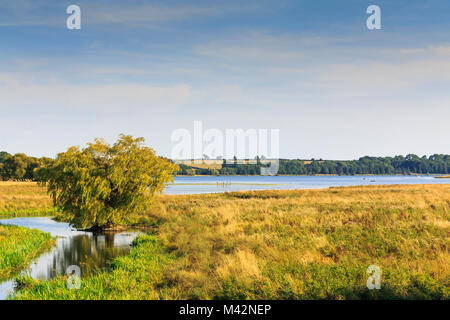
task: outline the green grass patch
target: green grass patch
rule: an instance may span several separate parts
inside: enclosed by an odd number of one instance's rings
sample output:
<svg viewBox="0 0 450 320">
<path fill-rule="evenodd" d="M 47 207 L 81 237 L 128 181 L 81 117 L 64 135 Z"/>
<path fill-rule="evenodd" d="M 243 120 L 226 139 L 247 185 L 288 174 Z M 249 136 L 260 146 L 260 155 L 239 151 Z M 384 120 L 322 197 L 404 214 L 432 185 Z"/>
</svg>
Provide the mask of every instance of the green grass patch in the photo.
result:
<svg viewBox="0 0 450 320">
<path fill-rule="evenodd" d="M 29 265 L 33 259 L 50 248 L 55 243 L 50 235 L 50 234 L 37 230 L 33 230 L 22 227 L 4 225 L 0 225 L 0 281 L 11 277 L 18 273 Z"/>
<path fill-rule="evenodd" d="M 67 278 L 62 276 L 49 281 L 40 281 L 22 277 L 18 279 L 20 289 L 14 298 L 19 299 L 93 299 L 165 299 L 165 273 L 167 268 L 174 258 L 174 254 L 170 253 L 161 245 L 156 236 L 152 235 L 140 235 L 133 242 L 134 247 L 128 256 L 116 258 L 112 266 L 112 272 L 101 272 L 91 277 L 81 279 L 81 286 L 79 290 L 68 289 L 66 284 Z"/>
<path fill-rule="evenodd" d="M 0 220 L 1 218 L 22 217 L 29 217 L 48 216 L 52 216 L 58 214 L 58 210 L 54 208 L 22 208 L 24 209 L 20 209 L 4 210 L 0 211 Z"/>
</svg>

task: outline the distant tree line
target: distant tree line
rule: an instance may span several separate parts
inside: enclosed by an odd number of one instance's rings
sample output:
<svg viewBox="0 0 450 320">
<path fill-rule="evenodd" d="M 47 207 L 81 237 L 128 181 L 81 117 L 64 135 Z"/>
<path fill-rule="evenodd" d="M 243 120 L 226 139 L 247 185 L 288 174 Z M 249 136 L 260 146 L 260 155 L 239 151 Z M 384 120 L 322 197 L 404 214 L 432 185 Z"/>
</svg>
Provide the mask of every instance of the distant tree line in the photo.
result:
<svg viewBox="0 0 450 320">
<path fill-rule="evenodd" d="M 18 153 L 14 155 L 10 155 L 9 153 L 2 151 L 0 154 L 0 180 L 36 180 L 35 171 L 38 168 L 53 161 L 52 159 L 44 157 L 40 158 L 30 157 L 22 153 Z"/>
<path fill-rule="evenodd" d="M 280 159 L 278 175 L 319 175 L 317 174 L 340 175 L 375 174 L 377 175 L 404 174 L 450 174 L 450 155 L 438 154 L 420 157 L 413 154 L 405 156 L 385 157 L 363 157 L 357 160 L 341 161 L 316 159 L 306 160 L 294 160 Z M 243 164 L 238 161 L 224 161 L 221 169 L 196 168 L 188 165 L 180 165 L 179 175 L 259 175 L 261 166 L 266 166 L 258 158 L 256 163 L 248 164 Z"/>
<path fill-rule="evenodd" d="M 405 174 L 450 174 L 450 155 L 438 154 L 420 157 L 413 154 L 405 156 L 385 157 L 363 157 L 357 160 L 342 161 L 315 159 L 307 160 L 293 159 L 295 160 L 280 159 L 278 175 L 316 175 L 320 174 L 341 175 L 376 174 L 376 175 Z M 55 160 L 44 157 L 40 158 L 30 157 L 22 153 L 11 155 L 4 151 L 0 153 L 0 180 L 37 180 L 36 169 Z M 261 167 L 269 165 L 257 159 L 249 164 L 243 163 L 235 159 L 230 161 L 223 161 L 222 168 L 218 169 L 200 168 L 183 164 L 179 164 L 180 170 L 176 173 L 179 175 L 259 175 L 261 171 Z"/>
</svg>

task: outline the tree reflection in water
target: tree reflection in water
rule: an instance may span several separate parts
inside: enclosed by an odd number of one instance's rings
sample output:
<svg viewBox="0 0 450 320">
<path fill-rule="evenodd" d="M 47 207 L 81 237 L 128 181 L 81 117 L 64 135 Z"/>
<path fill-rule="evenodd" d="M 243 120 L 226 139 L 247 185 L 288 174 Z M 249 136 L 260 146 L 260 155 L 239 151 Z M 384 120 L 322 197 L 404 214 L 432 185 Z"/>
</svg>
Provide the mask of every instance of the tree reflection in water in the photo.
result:
<svg viewBox="0 0 450 320">
<path fill-rule="evenodd" d="M 119 233 L 109 232 L 94 234 L 86 232 L 86 233 L 58 239 L 56 247 L 50 252 L 40 257 L 36 262 L 31 265 L 30 269 L 25 272 L 32 277 L 44 280 L 53 278 L 59 275 L 65 275 L 68 266 L 75 265 L 81 268 L 81 277 L 85 277 L 91 275 L 100 269 L 108 269 L 115 258 L 127 254 L 131 249 L 131 242 L 138 233 L 132 232 Z"/>
<path fill-rule="evenodd" d="M 59 275 L 66 275 L 68 266 L 78 266 L 81 270 L 81 277 L 86 277 L 101 269 L 108 269 L 114 259 L 119 256 L 126 255 L 131 249 L 131 243 L 138 233 L 137 231 L 121 232 L 108 232 L 95 234 L 90 232 L 84 232 L 75 230 L 67 223 L 57 222 L 48 217 L 25 217 L 0 220 L 0 223 L 5 224 L 17 225 L 33 229 L 38 229 L 45 232 L 49 232 L 52 236 L 57 237 L 56 245 L 48 252 L 43 254 L 32 263 L 29 268 L 22 272 L 23 275 L 28 275 L 35 279 L 47 280 L 55 277 Z M 0 300 L 4 299 L 15 290 L 15 279 L 10 279 L 0 283 Z"/>
</svg>

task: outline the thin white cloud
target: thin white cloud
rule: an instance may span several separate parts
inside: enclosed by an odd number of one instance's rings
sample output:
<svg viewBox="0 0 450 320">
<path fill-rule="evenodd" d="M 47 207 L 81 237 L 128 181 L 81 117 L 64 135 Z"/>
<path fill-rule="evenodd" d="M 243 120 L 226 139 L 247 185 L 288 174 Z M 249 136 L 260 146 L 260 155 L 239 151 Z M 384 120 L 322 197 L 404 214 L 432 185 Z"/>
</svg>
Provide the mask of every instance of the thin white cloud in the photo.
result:
<svg viewBox="0 0 450 320">
<path fill-rule="evenodd" d="M 86 13 L 86 23 L 116 24 L 139 25 L 145 24 L 152 25 L 153 23 L 177 21 L 181 21 L 190 19 L 207 18 L 212 18 L 226 15 L 237 10 L 236 7 L 221 5 L 220 6 L 214 5 L 209 7 L 191 6 L 186 6 L 164 7 L 152 5 L 128 6 L 105 5 L 101 6 L 97 5 L 89 6 L 89 12 Z"/>
<path fill-rule="evenodd" d="M 330 96 L 343 98 L 369 96 L 388 95 L 392 97 L 402 97 L 406 98 L 412 93 L 411 90 L 417 90 L 431 84 L 436 83 L 446 84 L 450 87 L 450 60 L 446 61 L 438 61 L 430 60 L 415 60 L 398 63 L 375 62 L 364 64 L 339 64 L 328 66 L 317 71 L 312 79 L 311 83 L 323 88 L 323 92 Z"/>
<path fill-rule="evenodd" d="M 297 83 L 298 87 L 320 89 L 323 95 L 343 98 L 347 97 L 376 96 L 380 93 L 398 97 L 406 97 L 410 94 L 404 90 L 416 89 L 432 83 L 450 84 L 450 46 L 445 45 L 404 48 L 400 47 L 394 48 L 379 47 L 371 48 L 358 46 L 358 39 L 343 39 L 339 40 L 324 38 L 288 34 L 279 36 L 274 36 L 258 33 L 252 33 L 232 38 L 217 40 L 213 42 L 195 47 L 195 53 L 205 57 L 210 62 L 226 62 L 227 71 L 246 75 L 247 82 L 259 79 L 264 76 L 268 79 L 278 79 L 280 86 L 290 83 Z"/>
<path fill-rule="evenodd" d="M 190 90 L 189 86 L 180 84 L 180 85 L 161 87 L 137 84 L 103 85 L 82 86 L 76 85 L 49 84 L 45 85 L 33 84 L 24 84 L 18 77 L 2 76 L 0 73 L 0 109 L 7 108 L 16 112 L 19 110 L 27 110 L 42 109 L 50 112 L 54 111 L 67 110 L 101 112 L 109 114 L 119 111 L 135 109 L 145 109 L 157 111 L 161 108 L 175 108 L 181 106 L 187 102 L 190 96 Z"/>
<path fill-rule="evenodd" d="M 115 136 L 120 132 L 138 132 L 151 138 L 157 136 L 158 151 L 170 155 L 170 134 L 173 129 L 190 126 L 193 120 L 203 120 L 209 127 L 232 128 L 282 128 L 282 155 L 288 157 L 350 158 L 366 154 L 426 153 L 441 152 L 450 138 L 447 123 L 450 116 L 450 94 L 447 89 L 450 85 L 450 47 L 445 44 L 404 47 L 383 45 L 368 47 L 358 45 L 359 39 L 352 38 L 336 39 L 311 35 L 275 34 L 253 32 L 230 37 L 217 36 L 214 41 L 192 42 L 183 48 L 183 56 L 168 55 L 167 59 L 153 56 L 150 49 L 109 55 L 105 62 L 96 59 L 72 60 L 62 57 L 40 61 L 21 59 L 16 61 L 17 69 L 3 62 L 4 70 L 11 70 L 0 75 L 0 108 L 4 124 L 0 129 L 1 136 L 16 137 L 9 140 L 11 150 L 26 151 L 27 144 L 18 140 L 32 139 L 37 153 L 58 151 L 69 144 L 86 142 L 78 134 L 87 130 L 97 136 Z M 97 17 L 99 23 L 129 23 L 135 13 L 129 12 L 124 20 L 119 21 L 113 16 Z M 165 19 L 187 19 L 191 11 L 166 13 Z M 30 132 L 14 134 L 23 123 Z M 57 148 L 51 145 L 57 137 L 61 141 Z M 48 141 L 42 138 L 41 131 L 48 132 Z M 65 139 L 60 138 L 58 130 L 64 131 Z M 83 116 L 90 113 L 96 115 L 88 119 Z M 172 54 L 173 46 L 165 49 Z M 144 13 L 138 20 L 145 21 Z M 39 128 L 29 129 L 33 124 Z M 57 131 L 52 125 L 57 124 Z"/>
<path fill-rule="evenodd" d="M 212 4 L 205 6 L 200 4 L 190 3 L 173 4 L 169 6 L 157 4 L 152 5 L 146 4 L 129 2 L 125 4 L 117 4 L 106 1 L 102 2 L 82 1 L 77 2 L 81 9 L 83 25 L 109 25 L 113 27 L 117 25 L 136 26 L 140 27 L 157 28 L 161 25 L 169 22 L 194 21 L 201 19 L 216 19 L 220 17 L 226 17 L 230 15 L 240 15 L 258 12 L 265 9 L 259 5 L 240 3 L 242 4 L 220 3 Z M 16 4 L 16 0 L 7 5 L 7 8 L 11 14 L 3 16 L 0 22 L 0 26 L 61 26 L 67 17 L 63 3 L 53 3 L 52 7 L 50 3 L 41 1 L 37 2 L 22 0 Z"/>
</svg>

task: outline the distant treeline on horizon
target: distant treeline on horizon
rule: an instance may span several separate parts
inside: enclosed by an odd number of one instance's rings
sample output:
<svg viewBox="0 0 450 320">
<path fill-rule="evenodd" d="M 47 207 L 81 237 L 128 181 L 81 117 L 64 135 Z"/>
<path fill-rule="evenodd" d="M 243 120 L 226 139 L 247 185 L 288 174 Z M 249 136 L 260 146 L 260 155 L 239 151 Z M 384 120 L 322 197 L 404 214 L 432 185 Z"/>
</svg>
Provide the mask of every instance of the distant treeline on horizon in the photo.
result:
<svg viewBox="0 0 450 320">
<path fill-rule="evenodd" d="M 420 157 L 412 153 L 406 156 L 384 157 L 371 157 L 367 156 L 354 160 L 326 160 L 318 159 L 304 160 L 296 159 L 292 160 L 284 159 L 279 160 L 278 175 L 349 175 L 372 174 L 378 175 L 403 174 L 450 174 L 450 155 L 438 154 Z M 237 159 L 219 162 L 215 161 L 210 166 L 206 161 L 202 164 L 184 164 L 190 162 L 179 163 L 180 169 L 177 175 L 259 175 L 263 166 L 268 166 L 267 160 L 261 160 L 257 157 L 256 161 L 245 163 Z M 45 157 L 40 158 L 32 157 L 19 153 L 12 155 L 3 151 L 0 154 L 0 180 L 36 180 L 34 171 L 41 166 L 51 163 L 53 159 Z"/>
<path fill-rule="evenodd" d="M 438 154 L 420 157 L 414 154 L 410 154 L 406 156 L 384 157 L 371 157 L 367 156 L 354 160 L 343 160 L 343 161 L 315 159 L 307 160 L 293 159 L 295 160 L 283 159 L 279 160 L 279 166 L 278 175 L 316 175 L 320 174 L 329 175 L 348 175 L 371 174 L 381 175 L 402 174 L 446 174 L 450 173 L 450 155 Z M 179 164 L 181 171 L 177 174 L 184 175 L 259 175 L 262 167 L 267 165 L 266 161 L 258 159 L 252 163 L 244 163 L 238 160 L 223 160 L 221 165 L 205 165 L 198 161 L 201 164 L 185 164 L 189 162 Z"/>
</svg>

